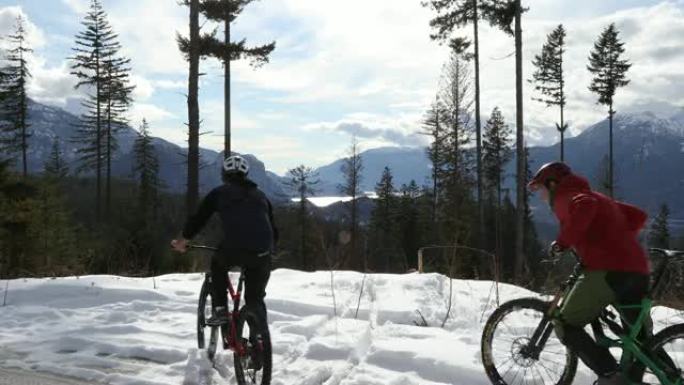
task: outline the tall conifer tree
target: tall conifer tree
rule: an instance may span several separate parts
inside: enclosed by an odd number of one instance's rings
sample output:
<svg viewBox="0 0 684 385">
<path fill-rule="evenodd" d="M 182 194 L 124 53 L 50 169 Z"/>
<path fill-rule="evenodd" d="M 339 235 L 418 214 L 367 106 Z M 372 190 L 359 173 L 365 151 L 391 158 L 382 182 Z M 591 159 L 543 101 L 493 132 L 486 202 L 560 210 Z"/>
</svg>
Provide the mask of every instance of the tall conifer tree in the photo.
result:
<svg viewBox="0 0 684 385">
<path fill-rule="evenodd" d="M 308 270 L 314 268 L 314 264 L 309 259 L 307 243 L 308 233 L 310 231 L 309 222 L 309 216 L 307 206 L 307 198 L 316 194 L 316 187 L 320 181 L 317 174 L 312 168 L 301 165 L 288 171 L 288 179 L 285 184 L 295 193 L 299 196 L 298 218 L 300 235 L 299 242 L 299 248 L 301 269 Z"/>
<path fill-rule="evenodd" d="M 478 205 L 478 241 L 482 247 L 484 240 L 484 207 L 482 194 L 483 190 L 482 155 L 481 113 L 480 90 L 479 20 L 487 16 L 481 12 L 482 0 L 429 0 L 424 3 L 433 8 L 438 15 L 429 22 L 435 32 L 430 36 L 433 40 L 448 41 L 452 47 L 466 44 L 465 38 L 459 37 L 452 37 L 453 31 L 472 23 L 473 27 L 473 34 L 474 52 L 473 56 L 475 85 L 474 93 L 475 101 L 476 167 L 477 188 L 476 193 Z"/>
<path fill-rule="evenodd" d="M 158 205 L 157 201 L 158 193 L 160 188 L 159 171 L 159 161 L 149 131 L 149 125 L 144 118 L 135 141 L 133 150 L 135 159 L 134 170 L 138 178 L 139 195 L 138 200 L 139 213 L 146 227 L 152 224 L 156 218 Z"/>
<path fill-rule="evenodd" d="M 366 268 L 366 261 L 362 260 L 358 249 L 359 235 L 359 217 L 358 198 L 362 195 L 361 186 L 363 165 L 358 142 L 355 135 L 348 150 L 347 157 L 342 161 L 341 170 L 344 179 L 344 183 L 338 187 L 341 193 L 352 199 L 347 203 L 349 224 L 350 240 L 348 259 L 352 267 L 361 270 Z"/>
<path fill-rule="evenodd" d="M 27 155 L 31 134 L 29 130 L 30 126 L 28 119 L 28 97 L 27 92 L 28 82 L 31 77 L 31 73 L 28 67 L 27 58 L 28 54 L 32 52 L 26 40 L 26 32 L 23 18 L 19 16 L 16 20 L 15 32 L 7 38 L 11 46 L 8 52 L 7 60 L 8 64 L 4 69 L 4 84 L 3 88 L 4 100 L 0 107 L 0 120 L 4 120 L 4 126 L 0 135 L 0 149 L 10 154 L 20 154 L 22 175 L 27 178 L 28 172 L 28 159 Z"/>
<path fill-rule="evenodd" d="M 615 181 L 614 174 L 613 139 L 613 117 L 615 113 L 613 107 L 614 97 L 617 89 L 628 85 L 629 81 L 625 76 L 631 65 L 628 60 L 623 58 L 624 51 L 624 43 L 619 40 L 619 33 L 614 23 L 612 23 L 605 28 L 595 43 L 589 57 L 589 64 L 587 68 L 594 76 L 589 87 L 590 90 L 598 95 L 598 99 L 597 103 L 608 106 L 609 128 L 609 170 L 608 168 L 609 189 L 608 193 L 612 198 L 614 195 L 614 185 Z"/>
<path fill-rule="evenodd" d="M 524 196 L 526 192 L 525 175 L 524 125 L 523 112 L 523 64 L 522 57 L 523 53 L 522 40 L 522 15 L 527 9 L 522 6 L 521 0 L 485 0 L 483 4 L 483 16 L 490 24 L 499 28 L 506 33 L 514 37 L 515 49 L 516 110 L 515 150 L 516 156 L 516 188 L 515 255 L 514 274 L 517 278 L 522 276 L 525 257 L 524 242 L 525 232 L 525 212 L 520 208 L 524 207 Z"/>
<path fill-rule="evenodd" d="M 670 211 L 668 205 L 662 204 L 657 215 L 655 217 L 651 226 L 649 243 L 651 247 L 662 248 L 666 249 L 670 248 L 670 240 L 671 242 L 669 223 Z"/>
<path fill-rule="evenodd" d="M 374 267 L 377 271 L 384 272 L 390 272 L 391 266 L 390 256 L 397 249 L 396 244 L 397 239 L 395 235 L 396 202 L 395 189 L 393 181 L 393 176 L 390 168 L 386 166 L 383 170 L 381 178 L 375 186 L 375 192 L 377 196 L 371 218 L 371 225 L 374 261 Z"/>
<path fill-rule="evenodd" d="M 512 131 L 505 122 L 503 116 L 497 106 L 492 112 L 489 119 L 486 123 L 483 141 L 483 169 L 490 195 L 494 198 L 495 232 L 495 239 L 497 255 L 501 255 L 502 251 L 502 236 L 501 215 L 502 187 L 504 176 L 504 170 L 505 166 L 511 159 L 513 155 L 513 151 L 511 145 L 511 137 Z"/>
<path fill-rule="evenodd" d="M 59 138 L 55 138 L 52 145 L 50 154 L 48 159 L 44 164 L 44 172 L 48 178 L 52 178 L 58 180 L 63 178 L 67 176 L 69 172 L 69 168 L 64 159 L 60 144 Z"/>
<path fill-rule="evenodd" d="M 560 160 L 564 162 L 564 134 L 567 129 L 567 125 L 564 120 L 564 108 L 566 104 L 566 100 L 564 89 L 563 55 L 565 51 L 565 41 L 566 31 L 561 23 L 549 34 L 540 54 L 536 55 L 532 63 L 536 68 L 533 76 L 535 89 L 543 96 L 533 99 L 544 103 L 548 106 L 558 106 L 560 110 L 560 122 L 555 125 L 560 134 Z"/>
<path fill-rule="evenodd" d="M 224 63 L 224 156 L 228 157 L 231 153 L 231 89 L 230 85 L 231 75 L 231 61 L 248 58 L 253 66 L 258 67 L 268 62 L 268 56 L 275 48 L 275 42 L 255 47 L 247 47 L 245 39 L 235 42 L 231 41 L 231 24 L 240 14 L 246 6 L 255 0 L 201 0 L 199 6 L 200 11 L 207 19 L 224 24 L 224 37 L 222 41 L 213 34 L 203 36 L 201 56 L 213 56 Z"/>
<path fill-rule="evenodd" d="M 108 74 L 108 63 L 113 63 L 119 57 L 118 53 L 121 47 L 103 9 L 99 0 L 91 0 L 90 8 L 82 23 L 84 30 L 76 35 L 74 51 L 75 55 L 72 59 L 72 74 L 79 78 L 75 88 L 84 88 L 89 96 L 81 103 L 86 111 L 82 116 L 80 125 L 74 141 L 81 146 L 77 151 L 80 156 L 81 164 L 80 169 L 94 170 L 96 178 L 96 220 L 100 222 L 101 216 L 102 190 L 102 175 L 106 165 L 106 158 L 108 147 L 107 112 L 108 92 L 111 78 Z"/>
</svg>

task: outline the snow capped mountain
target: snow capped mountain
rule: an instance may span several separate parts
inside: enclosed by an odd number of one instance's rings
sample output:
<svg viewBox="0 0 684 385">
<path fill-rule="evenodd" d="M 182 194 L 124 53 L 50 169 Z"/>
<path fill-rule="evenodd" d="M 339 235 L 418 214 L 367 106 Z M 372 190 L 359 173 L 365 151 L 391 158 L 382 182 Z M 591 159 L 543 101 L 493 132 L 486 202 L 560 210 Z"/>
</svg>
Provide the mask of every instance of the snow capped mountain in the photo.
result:
<svg viewBox="0 0 684 385">
<path fill-rule="evenodd" d="M 431 172 L 431 165 L 427 157 L 425 148 L 417 147 L 385 147 L 362 151 L 361 156 L 363 164 L 361 187 L 362 191 L 373 191 L 377 182 L 379 181 L 385 166 L 391 168 L 394 178 L 394 183 L 397 188 L 403 184 L 407 184 L 413 179 L 420 185 L 426 182 Z M 340 169 L 345 160 L 341 159 L 317 169 L 321 182 L 319 195 L 339 195 L 337 186 L 343 182 L 343 175 Z"/>
<path fill-rule="evenodd" d="M 646 208 L 649 212 L 655 213 L 662 202 L 670 205 L 673 216 L 684 217 L 684 109 L 673 114 L 657 115 L 651 112 L 619 113 L 615 115 L 614 128 L 614 144 L 618 197 Z M 363 191 L 371 191 L 379 180 L 384 166 L 392 168 L 396 188 L 413 179 L 421 185 L 430 179 L 430 164 L 424 148 L 388 147 L 361 152 L 364 167 L 362 185 Z M 566 160 L 575 170 L 588 178 L 593 185 L 597 184 L 604 157 L 608 155 L 608 139 L 609 135 L 608 120 L 604 119 L 588 128 L 577 136 L 566 139 L 565 146 Z M 339 195 L 336 187 L 344 180 L 341 171 L 342 159 L 317 169 L 322 182 L 320 195 Z M 558 159 L 560 152 L 560 144 L 544 147 L 531 147 L 530 152 L 531 169 L 535 170 L 544 163 Z M 507 166 L 505 183 L 514 195 L 515 158 Z"/>
<path fill-rule="evenodd" d="M 33 173 L 43 172 L 45 162 L 48 158 L 55 138 L 59 139 L 64 157 L 73 173 L 78 167 L 77 145 L 72 142 L 80 122 L 78 117 L 59 108 L 29 101 L 29 121 L 33 135 L 30 140 L 28 170 Z M 186 177 L 186 170 L 184 166 L 184 155 L 188 150 L 160 138 L 154 138 L 153 143 L 160 161 L 160 176 L 168 191 L 179 192 L 185 191 Z M 134 158 L 132 152 L 137 133 L 133 128 L 127 126 L 116 134 L 119 148 L 113 155 L 112 171 L 116 177 L 131 178 Z M 204 192 L 220 183 L 220 171 L 223 157 L 222 153 L 201 148 L 200 155 L 204 166 L 200 171 L 200 187 Z M 267 174 L 263 163 L 254 156 L 249 154 L 245 155 L 251 166 L 250 176 L 273 199 L 282 200 L 284 196 L 280 183 Z"/>
</svg>

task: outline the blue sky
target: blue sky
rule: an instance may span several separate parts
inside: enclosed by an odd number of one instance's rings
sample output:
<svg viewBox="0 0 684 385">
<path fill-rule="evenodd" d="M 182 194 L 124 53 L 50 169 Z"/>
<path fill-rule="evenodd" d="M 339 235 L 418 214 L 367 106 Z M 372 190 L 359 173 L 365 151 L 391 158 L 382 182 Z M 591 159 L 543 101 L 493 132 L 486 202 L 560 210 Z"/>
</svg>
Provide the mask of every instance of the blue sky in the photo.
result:
<svg viewBox="0 0 684 385">
<path fill-rule="evenodd" d="M 419 0 L 261 0 L 250 5 L 232 27 L 235 38 L 246 37 L 250 43 L 261 44 L 275 40 L 278 45 L 268 65 L 254 71 L 246 62 L 233 63 L 233 138 L 236 151 L 254 154 L 265 162 L 268 169 L 281 173 L 301 163 L 312 166 L 321 166 L 344 155 L 352 131 L 358 135 L 363 149 L 383 146 L 422 145 L 427 140 L 419 135 L 421 117 L 438 90 L 442 66 L 449 56 L 447 50 L 428 39 L 430 11 L 421 7 Z M 684 107 L 684 93 L 680 90 L 684 75 L 684 1 L 655 1 L 537 0 L 524 2 L 531 8 L 524 18 L 525 77 L 529 78 L 532 70 L 529 63 L 552 28 L 562 22 L 568 31 L 568 112 L 573 135 L 606 115 L 587 88 L 590 80 L 585 61 L 594 40 L 604 26 L 615 21 L 626 43 L 627 54 L 634 64 L 630 76 L 633 82 L 617 95 L 617 111 Z M 175 47 L 175 32 L 187 32 L 187 9 L 173 0 L 101 0 L 118 35 L 126 53 L 132 60 L 136 102 L 130 116 L 135 126 L 144 117 L 148 118 L 153 134 L 185 146 L 187 113 L 185 101 L 187 66 Z M 28 20 L 30 39 L 34 47 L 31 95 L 39 101 L 76 111 L 80 92 L 73 89 L 74 79 L 68 73 L 68 58 L 89 0 L 0 0 L 0 35 L 12 30 L 13 18 L 20 13 Z M 486 117 L 494 106 L 499 106 L 510 123 L 514 122 L 514 65 L 511 38 L 484 26 L 482 33 L 482 114 Z M 214 131 L 201 137 L 202 147 L 222 149 L 223 82 L 221 65 L 212 59 L 201 62 L 200 108 L 204 131 Z M 558 139 L 552 127 L 558 112 L 531 100 L 532 88 L 525 85 L 525 120 L 529 144 L 551 144 Z M 204 29 L 214 28 L 209 22 Z"/>
</svg>

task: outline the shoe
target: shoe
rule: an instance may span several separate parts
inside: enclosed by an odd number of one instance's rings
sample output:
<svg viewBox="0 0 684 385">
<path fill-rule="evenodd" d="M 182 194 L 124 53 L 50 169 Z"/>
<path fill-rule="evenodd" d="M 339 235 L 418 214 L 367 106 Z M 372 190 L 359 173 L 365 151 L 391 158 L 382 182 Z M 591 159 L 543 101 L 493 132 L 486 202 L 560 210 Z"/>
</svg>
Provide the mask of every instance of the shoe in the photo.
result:
<svg viewBox="0 0 684 385">
<path fill-rule="evenodd" d="M 230 316 L 226 308 L 222 307 L 216 307 L 214 314 L 210 318 L 206 320 L 206 325 L 209 326 L 214 327 L 226 325 L 230 323 Z"/>
<path fill-rule="evenodd" d="M 617 372 L 607 376 L 602 376 L 598 378 L 594 385 L 630 385 L 629 381 L 621 372 Z"/>
<path fill-rule="evenodd" d="M 250 359 L 248 363 L 248 369 L 258 371 L 263 368 L 263 344 L 262 340 L 261 335 L 257 335 L 253 338 L 250 338 L 249 348 L 248 348 Z"/>
</svg>

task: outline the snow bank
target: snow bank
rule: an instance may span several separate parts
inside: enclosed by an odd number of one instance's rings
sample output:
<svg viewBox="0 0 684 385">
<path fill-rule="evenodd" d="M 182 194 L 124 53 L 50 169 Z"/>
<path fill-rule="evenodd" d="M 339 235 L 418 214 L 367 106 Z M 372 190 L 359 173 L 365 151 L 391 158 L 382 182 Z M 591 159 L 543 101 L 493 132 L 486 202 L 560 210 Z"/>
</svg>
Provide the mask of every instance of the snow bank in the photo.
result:
<svg viewBox="0 0 684 385">
<path fill-rule="evenodd" d="M 480 360 L 479 343 L 483 322 L 495 306 L 491 282 L 457 280 L 453 281 L 452 308 L 444 328 L 439 327 L 446 316 L 449 293 L 449 279 L 438 274 L 368 275 L 352 272 L 334 272 L 336 309 L 333 305 L 329 272 L 310 273 L 281 269 L 273 272 L 268 288 L 267 302 L 274 354 L 274 384 L 287 385 L 430 385 L 445 384 L 488 385 Z M 175 274 L 156 277 L 156 289 L 152 279 L 99 276 L 14 280 L 10 282 L 6 307 L 0 309 L 0 366 L 40 371 L 102 383 L 122 385 L 179 384 L 193 385 L 233 383 L 231 354 L 220 351 L 217 357 L 218 370 L 211 367 L 205 352 L 196 349 L 195 323 L 196 301 L 204 274 Z M 501 301 L 535 294 L 510 285 L 500 285 Z M 681 315 L 666 309 L 659 309 L 659 326 L 682 320 Z M 418 327 L 422 315 L 430 327 Z M 590 379 L 584 374 L 577 383 Z M 357 309 L 362 284 L 361 302 Z"/>
</svg>

